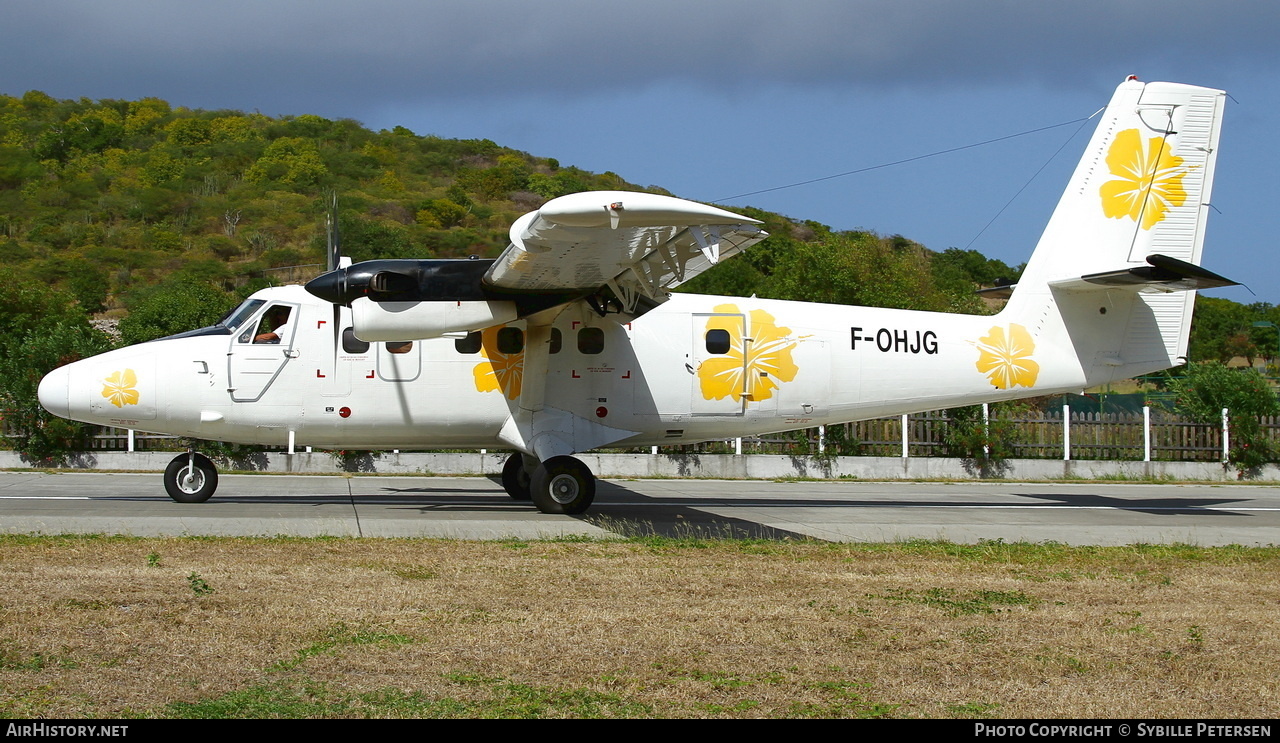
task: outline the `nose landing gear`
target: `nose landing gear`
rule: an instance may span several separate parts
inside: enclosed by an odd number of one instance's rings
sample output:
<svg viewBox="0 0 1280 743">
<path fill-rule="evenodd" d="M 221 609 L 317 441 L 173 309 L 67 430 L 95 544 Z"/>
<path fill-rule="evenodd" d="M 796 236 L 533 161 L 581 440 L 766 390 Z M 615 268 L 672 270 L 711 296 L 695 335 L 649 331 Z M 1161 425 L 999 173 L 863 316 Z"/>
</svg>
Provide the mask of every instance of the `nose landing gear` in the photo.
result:
<svg viewBox="0 0 1280 743">
<path fill-rule="evenodd" d="M 215 466 L 207 457 L 196 452 L 188 452 L 177 456 L 168 465 L 164 474 L 164 485 L 169 496 L 174 500 L 181 503 L 200 503 L 208 500 L 217 488 L 218 476 Z"/>
</svg>

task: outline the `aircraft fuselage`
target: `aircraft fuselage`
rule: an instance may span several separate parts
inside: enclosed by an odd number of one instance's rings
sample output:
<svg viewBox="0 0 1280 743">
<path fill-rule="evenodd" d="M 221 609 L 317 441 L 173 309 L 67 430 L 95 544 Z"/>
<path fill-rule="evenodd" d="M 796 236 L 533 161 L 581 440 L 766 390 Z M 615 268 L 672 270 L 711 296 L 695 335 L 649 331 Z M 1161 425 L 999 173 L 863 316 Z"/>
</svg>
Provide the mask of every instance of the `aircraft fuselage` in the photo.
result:
<svg viewBox="0 0 1280 743">
<path fill-rule="evenodd" d="M 1051 363 L 1056 350 L 1048 347 L 1006 351 L 989 346 L 1016 333 L 995 318 L 742 298 L 676 294 L 668 302 L 627 324 L 600 318 L 582 301 L 568 306 L 552 324 L 542 408 L 558 411 L 611 432 L 589 437 L 592 445 L 641 446 L 682 443 L 799 428 L 1027 395 L 1032 384 L 1039 391 L 1078 389 L 1087 382 L 1077 363 Z M 464 337 L 420 340 L 409 345 L 361 342 L 350 332 L 349 310 L 318 301 L 297 286 L 259 291 L 238 327 L 190 337 L 167 338 L 114 351 L 59 369 L 42 385 L 41 398 L 51 410 L 77 420 L 160 433 L 242 443 L 352 449 L 505 447 L 500 432 L 523 404 L 525 322 L 519 321 Z M 295 312 L 290 336 L 273 343 L 255 343 L 260 318 L 280 304 Z"/>
</svg>

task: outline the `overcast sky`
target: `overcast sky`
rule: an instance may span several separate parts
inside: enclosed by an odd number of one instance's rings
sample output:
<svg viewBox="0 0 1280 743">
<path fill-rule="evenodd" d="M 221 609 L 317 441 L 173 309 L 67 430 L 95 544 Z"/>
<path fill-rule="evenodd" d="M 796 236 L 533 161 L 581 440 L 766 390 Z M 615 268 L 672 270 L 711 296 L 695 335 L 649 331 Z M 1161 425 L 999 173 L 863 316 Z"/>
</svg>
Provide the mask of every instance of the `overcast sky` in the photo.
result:
<svg viewBox="0 0 1280 743">
<path fill-rule="evenodd" d="M 1280 110 L 1280 4 L 1271 0 L 788 0 L 652 0 L 620 2 L 609 0 L 225 0 L 213 3 L 154 0 L 10 0 L 0 11 L 0 91 L 14 96 L 35 88 L 58 98 L 163 98 L 176 105 L 357 119 L 374 129 L 406 126 L 419 134 L 485 139 L 597 172 L 611 170 L 632 182 L 658 185 L 687 198 L 759 207 L 833 226 L 905 235 L 936 250 L 967 246 L 1014 264 L 1026 260 L 1092 130 L 1073 123 L 986 146 L 791 188 L 779 187 L 1082 119 L 1103 106 L 1126 75 L 1222 88 L 1230 92 L 1204 264 L 1253 288 L 1214 291 L 1210 295 L 1280 304 L 1280 266 L 1273 243 L 1280 221 L 1274 200 L 1280 155 L 1270 136 Z"/>
</svg>

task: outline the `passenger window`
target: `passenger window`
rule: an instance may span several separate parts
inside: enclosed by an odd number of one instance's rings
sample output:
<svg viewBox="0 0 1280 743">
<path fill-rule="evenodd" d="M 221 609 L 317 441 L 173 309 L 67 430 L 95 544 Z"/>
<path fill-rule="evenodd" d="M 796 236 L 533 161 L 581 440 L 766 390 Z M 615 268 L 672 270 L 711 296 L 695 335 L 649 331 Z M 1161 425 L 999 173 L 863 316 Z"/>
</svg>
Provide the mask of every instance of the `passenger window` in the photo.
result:
<svg viewBox="0 0 1280 743">
<path fill-rule="evenodd" d="M 560 352 L 562 345 L 562 332 L 557 328 L 552 328 L 550 334 L 550 343 L 549 354 L 556 354 Z"/>
<path fill-rule="evenodd" d="M 524 342 L 523 331 L 518 328 L 508 327 L 504 327 L 497 332 L 497 348 L 500 353 L 507 355 L 519 354 L 524 349 Z"/>
<path fill-rule="evenodd" d="M 350 354 L 362 354 L 368 352 L 370 344 L 357 338 L 354 333 L 353 328 L 345 328 L 342 334 L 342 343 L 343 351 Z"/>
<path fill-rule="evenodd" d="M 592 355 L 601 353 L 604 349 L 604 333 L 601 328 L 589 327 L 585 327 L 578 331 L 578 349 L 581 354 Z"/>
<path fill-rule="evenodd" d="M 413 341 L 402 341 L 400 342 L 386 342 L 385 346 L 387 351 L 392 354 L 404 354 L 410 352 L 413 347 Z"/>
<path fill-rule="evenodd" d="M 724 354 L 728 353 L 731 347 L 730 333 L 724 329 L 711 329 L 707 331 L 705 341 L 706 351 L 711 354 Z"/>
<path fill-rule="evenodd" d="M 481 332 L 470 332 L 466 337 L 455 340 L 455 349 L 460 354 L 475 354 L 479 352 L 481 348 Z"/>
</svg>

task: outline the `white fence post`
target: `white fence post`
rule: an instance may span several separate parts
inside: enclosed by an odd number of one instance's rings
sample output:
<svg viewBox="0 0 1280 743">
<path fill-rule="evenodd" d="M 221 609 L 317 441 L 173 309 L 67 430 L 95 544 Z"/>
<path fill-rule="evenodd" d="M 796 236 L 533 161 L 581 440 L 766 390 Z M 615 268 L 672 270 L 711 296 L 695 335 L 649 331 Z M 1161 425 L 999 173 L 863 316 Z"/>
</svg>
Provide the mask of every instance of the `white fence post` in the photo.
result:
<svg viewBox="0 0 1280 743">
<path fill-rule="evenodd" d="M 1222 420 L 1222 463 L 1225 464 L 1229 462 L 1229 409 L 1224 407 L 1221 412 Z"/>
<path fill-rule="evenodd" d="M 1064 461 L 1070 461 L 1070 408 L 1068 404 L 1063 404 L 1063 457 Z"/>
<path fill-rule="evenodd" d="M 983 448 L 984 454 L 984 458 L 989 458 L 990 456 L 989 436 L 989 430 L 990 410 L 989 403 L 982 403 L 983 425 L 983 432 L 984 444 Z"/>
<path fill-rule="evenodd" d="M 131 453 L 135 452 L 135 431 L 132 429 L 127 429 L 127 452 Z"/>
<path fill-rule="evenodd" d="M 1151 461 L 1151 439 L 1150 416 L 1150 410 L 1149 406 L 1144 405 L 1143 410 L 1144 449 L 1144 457 L 1143 461 L 1147 462 Z"/>
<path fill-rule="evenodd" d="M 652 446 L 651 449 L 651 455 L 653 456 L 657 456 L 658 454 L 658 446 Z"/>
<path fill-rule="evenodd" d="M 818 426 L 818 450 L 819 454 L 825 454 L 825 426 Z"/>
<path fill-rule="evenodd" d="M 735 438 L 735 456 L 742 456 L 742 437 Z"/>
<path fill-rule="evenodd" d="M 909 457 L 909 415 L 904 413 L 901 417 L 901 457 L 905 459 Z"/>
</svg>

